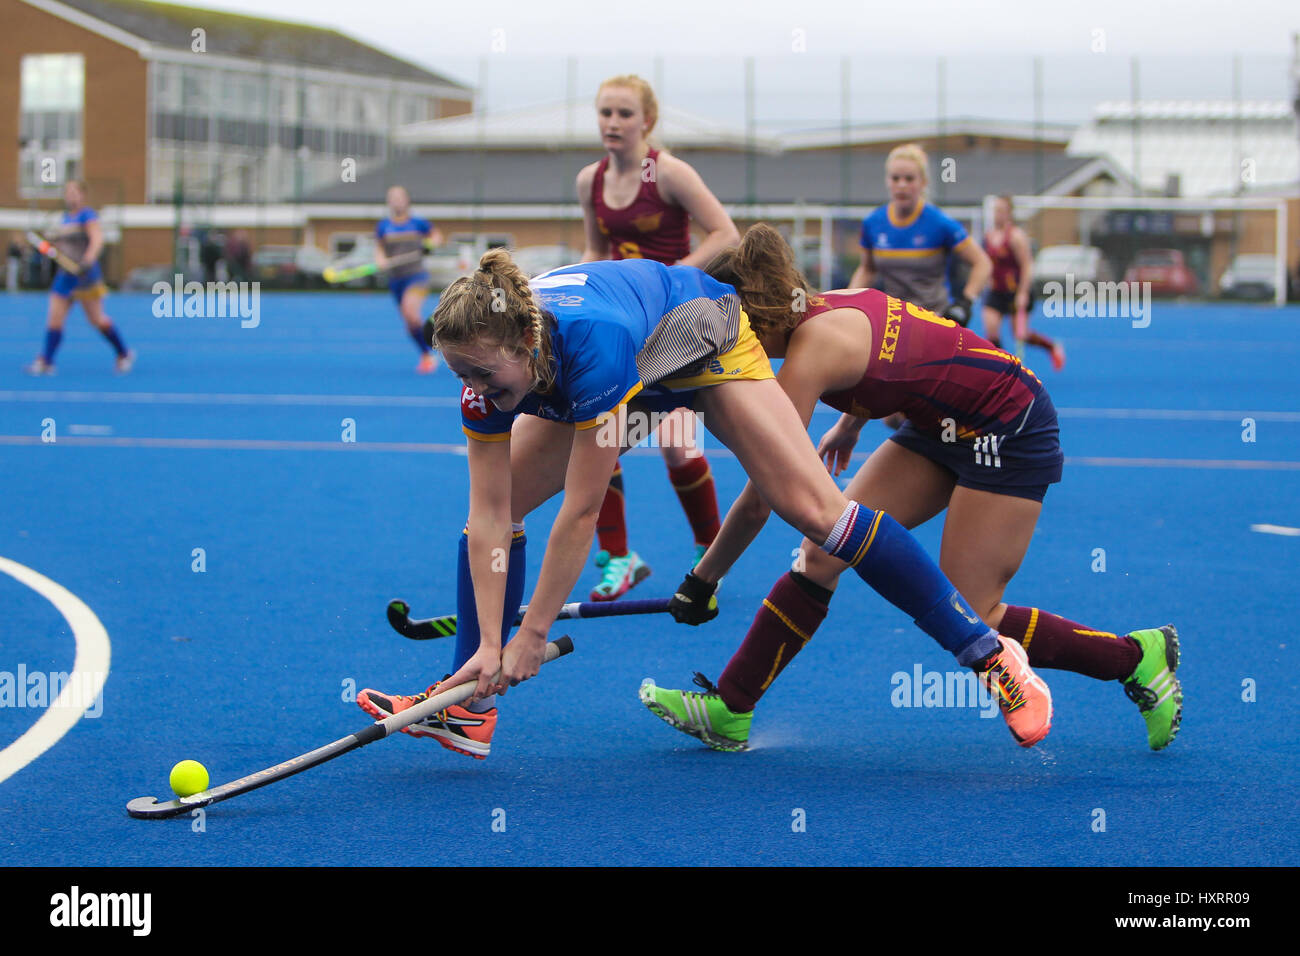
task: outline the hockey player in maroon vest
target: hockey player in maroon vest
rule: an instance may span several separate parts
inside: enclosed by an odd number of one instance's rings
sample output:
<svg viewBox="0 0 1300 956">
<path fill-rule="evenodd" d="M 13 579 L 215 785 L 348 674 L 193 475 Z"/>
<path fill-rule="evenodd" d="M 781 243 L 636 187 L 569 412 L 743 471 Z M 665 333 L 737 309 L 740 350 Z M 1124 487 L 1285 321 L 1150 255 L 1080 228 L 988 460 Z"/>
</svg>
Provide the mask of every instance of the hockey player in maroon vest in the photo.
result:
<svg viewBox="0 0 1300 956">
<path fill-rule="evenodd" d="M 983 315 L 985 338 L 996 345 L 1000 343 L 1000 328 L 1004 316 L 1012 315 L 1017 357 L 1023 358 L 1025 343 L 1044 348 L 1049 352 L 1054 369 L 1060 371 L 1065 365 L 1065 352 L 1062 345 L 1029 328 L 1027 316 L 1033 304 L 1032 285 L 1033 264 L 1027 235 L 1014 223 L 1010 196 L 999 196 L 994 202 L 994 225 L 984 236 L 984 248 L 992 263 L 993 269 L 989 290 L 984 302 Z"/>
<path fill-rule="evenodd" d="M 691 166 L 647 141 L 658 119 L 658 107 L 651 86 L 638 76 L 630 75 L 607 79 L 599 89 L 596 104 L 599 129 L 607 156 L 583 168 L 577 178 L 577 191 L 584 213 L 585 241 L 583 260 L 646 258 L 669 264 L 703 265 L 728 246 L 740 241 L 738 232 L 723 207 Z M 709 465 L 695 442 L 695 415 L 680 408 L 662 422 L 656 436 L 673 484 L 691 525 L 697 561 L 719 531 L 719 520 L 715 488 Z M 616 466 L 600 512 L 597 530 L 600 547 L 596 563 L 603 568 L 602 579 L 589 594 L 592 600 L 615 600 L 650 574 L 650 568 L 628 547 L 621 466 Z M 692 220 L 707 233 L 695 250 L 691 251 L 690 228 Z"/>
<path fill-rule="evenodd" d="M 1002 599 L 1028 548 L 1049 486 L 1061 480 L 1063 460 L 1055 408 L 1040 380 L 1016 358 L 952 320 L 875 289 L 810 292 L 779 232 L 761 222 L 748 230 L 738 249 L 724 251 L 705 271 L 736 288 L 752 326 L 770 359 L 783 359 L 777 378 L 806 424 L 819 400 L 844 413 L 817 449 L 837 475 L 846 468 L 864 422 L 899 412 L 906 422 L 864 462 L 844 492 L 852 500 L 887 514 L 910 530 L 946 510 L 939 566 L 986 624 L 1023 646 L 1031 667 L 1065 669 L 1101 680 L 1119 681 L 1144 718 L 1150 748 L 1165 748 L 1179 730 L 1182 706 L 1177 632 L 1171 625 L 1122 633 L 1077 623 L 1036 607 L 1010 605 Z M 718 750 L 745 750 L 756 703 L 820 626 L 844 564 L 805 540 L 792 569 L 777 581 L 755 616 L 743 644 L 722 672 L 717 688 L 697 674 L 703 693 L 643 685 L 640 697 L 657 716 Z M 763 526 L 770 509 L 751 482 L 728 512 L 723 528 L 692 574 L 706 583 L 726 573 Z"/>
</svg>

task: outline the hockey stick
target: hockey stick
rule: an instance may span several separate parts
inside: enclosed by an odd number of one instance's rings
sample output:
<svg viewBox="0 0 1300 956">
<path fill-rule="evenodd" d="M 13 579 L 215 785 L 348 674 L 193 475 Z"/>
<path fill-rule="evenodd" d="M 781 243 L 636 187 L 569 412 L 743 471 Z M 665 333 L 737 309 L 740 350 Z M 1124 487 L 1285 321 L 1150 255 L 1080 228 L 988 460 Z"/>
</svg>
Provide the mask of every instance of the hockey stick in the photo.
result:
<svg viewBox="0 0 1300 956">
<path fill-rule="evenodd" d="M 387 615 L 390 625 L 401 635 L 412 640 L 430 640 L 454 635 L 457 630 L 457 616 L 453 614 L 425 619 L 410 619 L 410 606 L 400 598 L 388 603 Z M 669 599 L 649 599 L 635 601 L 613 602 L 573 602 L 563 605 L 557 620 L 658 613 L 667 611 Z M 513 622 L 513 626 L 519 626 L 529 605 L 522 605 Z"/>
<path fill-rule="evenodd" d="M 370 725 L 363 730 L 271 767 L 219 786 L 185 797 L 161 803 L 153 796 L 135 798 L 127 804 L 127 813 L 133 817 L 151 819 L 171 817 L 252 791 L 318 765 L 392 734 L 411 724 L 469 698 L 475 689 L 475 682 L 468 681 L 437 694 L 414 706 Z M 565 636 L 547 645 L 544 662 L 552 661 L 571 652 L 574 645 L 569 637 Z"/>
<path fill-rule="evenodd" d="M 28 231 L 26 235 L 27 240 L 43 255 L 54 261 L 65 271 L 74 275 L 79 275 L 82 270 L 82 266 L 63 253 L 52 243 L 34 231 Z"/>
<path fill-rule="evenodd" d="M 331 266 L 326 268 L 322 273 L 322 277 L 327 283 L 334 284 L 342 283 L 374 274 L 378 272 L 420 261 L 423 256 L 423 252 L 417 250 L 391 258 L 382 269 L 378 264 L 373 262 L 361 264 L 353 267 L 341 269 Z"/>
</svg>

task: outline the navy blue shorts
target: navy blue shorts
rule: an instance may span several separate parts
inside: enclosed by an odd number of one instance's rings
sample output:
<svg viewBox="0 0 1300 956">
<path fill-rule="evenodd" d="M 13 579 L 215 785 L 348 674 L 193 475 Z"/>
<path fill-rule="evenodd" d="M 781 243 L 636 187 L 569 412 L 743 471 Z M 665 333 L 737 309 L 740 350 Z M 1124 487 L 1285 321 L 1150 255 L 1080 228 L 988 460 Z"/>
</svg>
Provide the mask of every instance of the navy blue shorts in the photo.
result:
<svg viewBox="0 0 1300 956">
<path fill-rule="evenodd" d="M 87 269 L 78 274 L 70 273 L 60 268 L 56 275 L 51 288 L 53 294 L 66 298 L 102 297 L 106 291 L 101 264 L 97 261 Z"/>
<path fill-rule="evenodd" d="M 984 302 L 985 307 L 992 308 L 1001 315 L 1015 315 L 1015 292 L 989 292 L 986 296 Z M 1029 297 L 1026 312 L 1032 313 L 1035 300 L 1035 296 L 1031 293 Z"/>
<path fill-rule="evenodd" d="M 391 279 L 389 283 L 389 289 L 396 303 L 400 305 L 407 289 L 413 286 L 427 287 L 431 276 L 425 271 L 414 275 Z"/>
<path fill-rule="evenodd" d="M 1043 391 L 1025 413 L 1002 431 L 945 443 L 940 436 L 920 432 L 908 420 L 891 436 L 891 440 L 947 469 L 955 475 L 957 485 L 988 492 L 1042 501 L 1050 484 L 1061 481 L 1063 461 L 1056 410 L 1047 393 Z"/>
</svg>

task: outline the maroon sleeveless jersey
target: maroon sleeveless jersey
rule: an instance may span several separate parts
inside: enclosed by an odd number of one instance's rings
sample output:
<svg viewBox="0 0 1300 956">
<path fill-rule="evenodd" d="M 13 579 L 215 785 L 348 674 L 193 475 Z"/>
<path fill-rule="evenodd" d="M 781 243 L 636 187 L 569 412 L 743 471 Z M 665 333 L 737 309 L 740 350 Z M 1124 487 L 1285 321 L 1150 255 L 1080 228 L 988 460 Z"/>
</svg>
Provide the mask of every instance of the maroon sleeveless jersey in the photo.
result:
<svg viewBox="0 0 1300 956">
<path fill-rule="evenodd" d="M 666 203 L 660 196 L 656 183 L 659 151 L 651 148 L 647 154 L 648 163 L 642 167 L 640 188 L 632 204 L 615 210 L 606 204 L 603 198 L 604 177 L 609 164 L 608 154 L 598 163 L 593 180 L 593 201 L 599 229 L 610 241 L 612 259 L 645 258 L 672 265 L 690 253 L 689 217 L 682 207 Z"/>
<path fill-rule="evenodd" d="M 820 396 L 827 405 L 860 418 L 880 418 L 900 411 L 922 433 L 942 437 L 946 419 L 952 419 L 957 440 L 1001 430 L 1023 418 L 1043 389 L 1039 380 L 1019 360 L 954 322 L 876 289 L 838 292 L 809 297 L 808 310 L 801 324 L 835 308 L 856 308 L 868 317 L 872 330 L 871 354 L 863 377 L 854 387 Z"/>
<path fill-rule="evenodd" d="M 993 267 L 991 286 L 992 292 L 1013 293 L 1019 289 L 1020 267 L 1010 243 L 1010 229 L 1002 230 L 1000 242 L 994 243 L 992 239 L 992 233 L 986 234 L 984 241 L 984 248 L 992 262 Z"/>
</svg>

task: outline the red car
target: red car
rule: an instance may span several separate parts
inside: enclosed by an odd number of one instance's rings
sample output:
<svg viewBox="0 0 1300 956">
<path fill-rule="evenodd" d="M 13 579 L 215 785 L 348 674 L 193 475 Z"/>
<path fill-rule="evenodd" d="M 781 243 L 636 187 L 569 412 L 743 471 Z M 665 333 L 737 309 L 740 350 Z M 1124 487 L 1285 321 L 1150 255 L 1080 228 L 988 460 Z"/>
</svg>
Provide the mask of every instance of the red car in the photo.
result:
<svg viewBox="0 0 1300 956">
<path fill-rule="evenodd" d="M 1150 249 L 1139 252 L 1124 275 L 1124 282 L 1150 283 L 1152 295 L 1183 296 L 1193 296 L 1199 292 L 1199 281 L 1193 271 L 1187 266 L 1182 251 L 1170 249 Z"/>
</svg>

